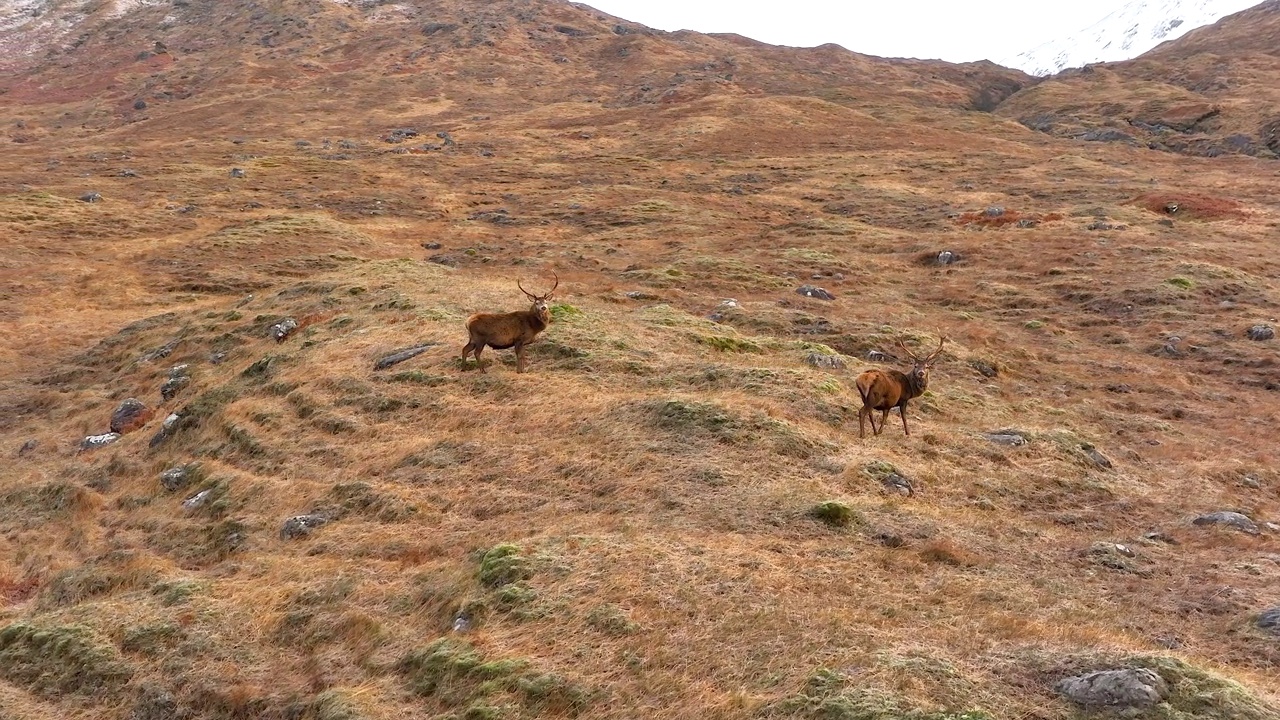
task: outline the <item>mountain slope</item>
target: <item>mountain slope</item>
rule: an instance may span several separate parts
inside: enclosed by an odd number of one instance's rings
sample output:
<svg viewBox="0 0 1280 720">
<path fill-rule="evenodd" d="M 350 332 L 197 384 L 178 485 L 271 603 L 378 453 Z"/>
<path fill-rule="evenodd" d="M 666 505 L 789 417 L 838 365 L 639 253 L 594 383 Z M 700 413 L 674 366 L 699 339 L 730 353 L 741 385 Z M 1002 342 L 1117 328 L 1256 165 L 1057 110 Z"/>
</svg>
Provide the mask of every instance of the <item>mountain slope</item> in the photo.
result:
<svg viewBox="0 0 1280 720">
<path fill-rule="evenodd" d="M 45 4 L 43 19 L 85 42 L 26 56 L 2 75 L 6 147 L 0 166 L 0 453 L 0 717 L 100 719 L 570 718 L 1078 718 L 1081 708 L 1054 689 L 1062 679 L 1104 668 L 1149 668 L 1169 689 L 1167 700 L 1132 717 L 1265 720 L 1276 717 L 1280 655 L 1268 618 L 1278 602 L 1280 351 L 1265 335 L 1279 308 L 1274 162 L 1255 157 L 1189 157 L 1039 134 L 989 108 L 1031 78 L 990 64 L 892 62 L 828 48 L 776 49 L 740 37 L 660 33 L 565 2 L 327 3 L 259 0 L 232 4 Z M 551 323 L 517 375 L 510 351 L 486 351 L 487 373 L 458 360 L 470 313 L 526 307 L 518 286 L 545 288 L 560 277 Z M 896 367 L 947 337 L 928 389 L 878 436 L 858 438 L 856 374 L 867 367 Z M 100 440 L 130 397 L 150 408 Z M 19 25 L 4 41 L 28 43 L 32 26 Z M 382 361 L 408 347 L 422 351 L 391 366 Z"/>
<path fill-rule="evenodd" d="M 1093 25 L 1067 37 L 1045 43 L 1000 62 L 1005 65 L 1021 69 L 1033 75 L 1051 75 L 1066 69 L 1096 63 L 1131 59 L 1165 42 L 1177 39 L 1189 31 L 1255 5 L 1257 0 L 1132 0 Z"/>
<path fill-rule="evenodd" d="M 1134 60 L 1065 72 L 1027 89 L 1005 102 L 997 113 L 1053 135 L 1127 144 L 1193 155 L 1243 154 L 1270 159 L 1280 157 L 1280 94 L 1273 80 L 1280 67 L 1276 44 L 1280 36 L 1280 3 L 1271 0 L 1165 44 Z"/>
</svg>

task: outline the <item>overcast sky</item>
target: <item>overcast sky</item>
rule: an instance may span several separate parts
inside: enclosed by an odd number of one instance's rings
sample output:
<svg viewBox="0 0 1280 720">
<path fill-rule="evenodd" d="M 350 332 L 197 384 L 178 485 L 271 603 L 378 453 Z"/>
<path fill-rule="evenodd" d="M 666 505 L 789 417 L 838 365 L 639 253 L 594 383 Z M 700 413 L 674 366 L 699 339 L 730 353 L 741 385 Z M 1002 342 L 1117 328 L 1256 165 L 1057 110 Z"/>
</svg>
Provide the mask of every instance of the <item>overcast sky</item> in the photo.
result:
<svg viewBox="0 0 1280 720">
<path fill-rule="evenodd" d="M 985 59 L 997 61 L 1090 26 L 1124 4 L 1124 0 L 1075 0 L 1071 2 L 1032 2 L 1025 0 L 789 0 L 785 2 L 753 0 L 587 0 L 586 4 L 616 16 L 662 30 L 688 29 L 703 32 L 732 32 L 773 44 L 808 47 L 832 42 L 856 52 L 886 57 L 910 57 L 958 62 Z"/>
</svg>

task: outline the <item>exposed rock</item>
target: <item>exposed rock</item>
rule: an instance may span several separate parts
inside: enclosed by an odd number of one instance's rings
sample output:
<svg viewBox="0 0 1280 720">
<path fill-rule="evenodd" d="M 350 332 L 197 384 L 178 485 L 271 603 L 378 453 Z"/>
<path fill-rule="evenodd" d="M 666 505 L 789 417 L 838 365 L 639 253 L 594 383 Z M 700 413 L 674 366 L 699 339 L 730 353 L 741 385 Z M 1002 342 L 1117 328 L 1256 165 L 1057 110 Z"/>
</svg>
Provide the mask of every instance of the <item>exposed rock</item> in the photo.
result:
<svg viewBox="0 0 1280 720">
<path fill-rule="evenodd" d="M 1198 516 L 1191 522 L 1195 525 L 1225 525 L 1249 534 L 1260 534 L 1259 528 L 1251 519 L 1241 513 L 1230 511 L 1218 511 Z"/>
<path fill-rule="evenodd" d="M 29 439 L 21 446 L 17 453 L 18 457 L 26 456 L 35 450 L 39 443 L 36 439 Z"/>
<path fill-rule="evenodd" d="M 181 364 L 170 369 L 168 378 L 160 389 L 162 397 L 165 401 L 172 400 L 180 390 L 190 384 L 191 380 L 189 374 L 189 365 L 185 364 Z"/>
<path fill-rule="evenodd" d="M 172 413 L 163 420 L 161 429 L 153 436 L 149 442 L 149 447 L 154 448 L 168 440 L 173 434 L 179 426 L 179 422 L 182 416 L 178 413 Z"/>
<path fill-rule="evenodd" d="M 173 492 L 204 479 L 204 471 L 202 465 L 196 462 L 170 468 L 162 472 L 160 476 L 160 483 L 165 490 Z"/>
<path fill-rule="evenodd" d="M 1269 609 L 1260 614 L 1256 621 L 1257 627 L 1273 635 L 1280 636 L 1280 606 Z"/>
<path fill-rule="evenodd" d="M 1001 431 L 984 434 L 984 437 L 991 442 L 1002 445 L 1009 446 L 1021 446 L 1026 444 L 1027 440 L 1025 436 L 1019 433 L 1012 431 Z"/>
<path fill-rule="evenodd" d="M 175 339 L 156 349 L 146 353 L 139 358 L 139 363 L 144 363 L 168 357 L 177 348 L 181 341 L 180 339 Z"/>
<path fill-rule="evenodd" d="M 441 131 L 436 133 L 436 137 L 440 138 L 445 146 L 452 146 L 456 144 L 450 133 L 446 131 Z"/>
<path fill-rule="evenodd" d="M 866 356 L 869 361 L 878 362 L 887 362 L 893 360 L 891 356 L 881 351 L 872 349 L 874 350 L 869 350 Z"/>
<path fill-rule="evenodd" d="M 891 548 L 901 548 L 908 544 L 907 540 L 900 535 L 895 533 L 885 532 L 880 532 L 873 537 L 884 546 Z"/>
<path fill-rule="evenodd" d="M 291 517 L 285 521 L 280 532 L 281 539 L 295 539 L 305 537 L 311 534 L 313 530 L 329 522 L 330 517 L 320 514 L 309 514 Z"/>
<path fill-rule="evenodd" d="M 220 351 L 211 354 L 209 358 L 210 363 L 216 365 L 221 364 L 227 357 L 229 353 Z"/>
<path fill-rule="evenodd" d="M 232 178 L 245 178 L 246 174 L 245 170 L 241 168 L 232 168 L 229 172 L 229 176 Z"/>
<path fill-rule="evenodd" d="M 383 357 L 376 361 L 374 367 L 375 370 L 381 370 L 395 365 L 417 356 L 439 343 L 433 342 L 429 342 L 420 345 L 398 351 Z"/>
<path fill-rule="evenodd" d="M 830 355 L 817 352 L 809 352 L 805 358 L 805 362 L 812 366 L 820 368 L 836 370 L 845 368 L 846 364 L 843 359 L 838 355 Z"/>
<path fill-rule="evenodd" d="M 957 252 L 947 250 L 939 252 L 935 258 L 935 264 L 942 266 L 953 264 L 960 261 L 963 257 Z"/>
<path fill-rule="evenodd" d="M 1179 544 L 1175 538 L 1161 531 L 1152 531 L 1143 534 L 1142 538 L 1147 542 L 1156 543 L 1156 542 L 1166 544 L 1175 545 Z"/>
<path fill-rule="evenodd" d="M 1081 140 L 1097 142 L 1123 142 L 1132 144 L 1137 142 L 1133 136 L 1118 130 L 1112 129 L 1092 129 L 1076 137 Z"/>
<path fill-rule="evenodd" d="M 825 300 L 834 300 L 835 296 L 825 289 L 811 285 L 804 285 L 796 289 L 797 294 L 807 297 Z"/>
<path fill-rule="evenodd" d="M 1159 674 L 1147 668 L 1125 668 L 1101 671 L 1064 679 L 1055 685 L 1055 691 L 1079 705 L 1091 708 L 1122 709 L 1147 707 L 1157 704 L 1169 695 L 1168 685 Z"/>
<path fill-rule="evenodd" d="M 1105 469 L 1112 469 L 1113 465 L 1111 461 L 1097 450 L 1093 445 L 1086 443 L 1080 446 L 1081 450 L 1086 457 L 1099 467 Z"/>
<path fill-rule="evenodd" d="M 914 496 L 914 490 L 909 480 L 896 472 L 892 472 L 880 478 L 882 484 L 888 493 L 906 496 Z"/>
<path fill-rule="evenodd" d="M 987 217 L 999 217 L 1005 215 L 1005 209 L 1000 206 L 992 206 L 985 209 L 983 214 Z"/>
<path fill-rule="evenodd" d="M 213 493 L 213 489 L 211 488 L 202 491 L 183 501 L 182 507 L 187 510 L 195 510 L 201 508 Z"/>
<path fill-rule="evenodd" d="M 413 137 L 417 137 L 419 133 L 416 129 L 410 128 L 398 128 L 389 132 L 383 139 L 388 143 L 398 143 Z"/>
<path fill-rule="evenodd" d="M 438 242 L 426 242 L 422 244 L 422 248 L 430 250 L 437 250 L 442 248 L 442 244 Z"/>
<path fill-rule="evenodd" d="M 723 321 L 726 317 L 728 312 L 742 308 L 735 299 L 723 299 L 714 311 L 708 315 L 708 319 L 718 323 Z"/>
<path fill-rule="evenodd" d="M 139 99 L 134 102 L 133 107 L 136 110 L 142 110 L 146 109 L 148 105 L 145 100 Z"/>
<path fill-rule="evenodd" d="M 87 450 L 99 448 L 113 443 L 120 439 L 121 434 L 113 432 L 99 435 L 88 436 L 83 439 L 80 444 L 80 450 Z"/>
<path fill-rule="evenodd" d="M 80 196 L 78 199 L 83 202 L 92 203 L 99 202 L 103 199 L 99 192 L 89 192 Z"/>
<path fill-rule="evenodd" d="M 278 342 L 282 342 L 298 329 L 299 325 L 297 321 L 293 318 L 287 318 L 272 326 L 269 331 L 272 338 Z"/>
<path fill-rule="evenodd" d="M 117 173 L 117 177 L 136 178 L 140 177 L 139 173 L 134 170 L 130 169 L 122 169 Z"/>
<path fill-rule="evenodd" d="M 112 414 L 110 422 L 110 429 L 113 433 L 126 434 L 142 427 L 149 421 L 154 414 L 153 410 L 140 401 L 134 398 L 128 398 L 121 403 Z"/>
<path fill-rule="evenodd" d="M 1272 326 L 1264 324 L 1259 324 L 1251 327 L 1246 333 L 1249 339 L 1256 341 L 1263 341 L 1275 338 L 1275 332 Z"/>
<path fill-rule="evenodd" d="M 499 225 L 512 225 L 517 223 L 517 219 L 511 216 L 505 208 L 501 208 L 494 210 L 489 210 L 479 211 L 472 213 L 468 216 L 468 220 L 479 220 L 488 222 Z"/>
<path fill-rule="evenodd" d="M 428 257 L 426 261 L 450 267 L 455 267 L 459 264 L 457 259 L 449 255 L 439 254 Z"/>
<path fill-rule="evenodd" d="M 660 299 L 660 297 L 654 294 L 642 291 L 629 291 L 623 294 L 628 298 L 633 300 L 650 301 L 655 301 Z"/>
<path fill-rule="evenodd" d="M 989 378 L 994 378 L 999 375 L 999 371 L 997 367 L 988 361 L 980 359 L 971 359 L 968 364 L 984 377 Z"/>
</svg>

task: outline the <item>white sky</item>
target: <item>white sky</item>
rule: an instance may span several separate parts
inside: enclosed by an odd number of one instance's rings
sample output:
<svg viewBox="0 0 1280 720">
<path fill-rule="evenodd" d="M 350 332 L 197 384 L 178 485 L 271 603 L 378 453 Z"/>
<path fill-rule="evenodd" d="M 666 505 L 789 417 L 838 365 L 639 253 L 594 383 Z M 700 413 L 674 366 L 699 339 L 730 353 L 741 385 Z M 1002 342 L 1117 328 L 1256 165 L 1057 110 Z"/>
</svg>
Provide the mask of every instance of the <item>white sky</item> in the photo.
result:
<svg viewBox="0 0 1280 720">
<path fill-rule="evenodd" d="M 771 44 L 809 47 L 833 42 L 855 52 L 886 57 L 911 57 L 959 62 L 984 59 L 999 61 L 1090 26 L 1124 4 L 1124 0 L 1074 0 L 1070 2 L 1037 2 L 1028 0 L 790 0 L 786 2 L 754 0 L 585 0 L 586 4 L 609 14 L 662 30 L 688 29 L 703 32 L 732 32 Z"/>
</svg>

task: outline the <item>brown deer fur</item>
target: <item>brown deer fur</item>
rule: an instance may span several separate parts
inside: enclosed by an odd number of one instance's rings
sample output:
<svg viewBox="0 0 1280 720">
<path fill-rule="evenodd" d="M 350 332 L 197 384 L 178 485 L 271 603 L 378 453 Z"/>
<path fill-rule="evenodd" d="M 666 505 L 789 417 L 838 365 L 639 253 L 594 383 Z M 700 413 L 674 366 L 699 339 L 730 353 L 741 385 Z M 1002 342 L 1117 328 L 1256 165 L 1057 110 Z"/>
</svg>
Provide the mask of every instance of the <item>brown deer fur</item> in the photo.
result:
<svg viewBox="0 0 1280 720">
<path fill-rule="evenodd" d="M 901 347 L 913 359 L 913 368 L 907 373 L 896 370 L 886 370 L 874 369 L 863 372 L 856 378 L 855 383 L 863 403 L 859 413 L 859 438 L 865 437 L 865 420 L 870 419 L 874 435 L 878 435 L 882 432 L 890 410 L 896 406 L 899 410 L 906 436 L 910 435 L 905 416 L 907 402 L 923 394 L 927 388 L 930 368 L 941 351 L 946 338 L 942 338 L 937 349 L 924 359 L 918 357 L 899 341 Z M 876 409 L 882 412 L 878 429 L 873 413 Z"/>
<path fill-rule="evenodd" d="M 481 353 L 486 346 L 497 350 L 515 348 L 518 374 L 524 372 L 524 346 L 534 341 L 537 335 L 548 327 L 551 321 L 548 303 L 558 285 L 558 274 L 552 289 L 544 295 L 536 295 L 525 291 L 518 280 L 516 285 L 533 303 L 528 310 L 503 313 L 478 313 L 471 316 L 466 323 L 470 339 L 461 352 L 464 363 L 472 351 L 481 373 L 485 372 L 485 367 L 480 358 Z"/>
</svg>

